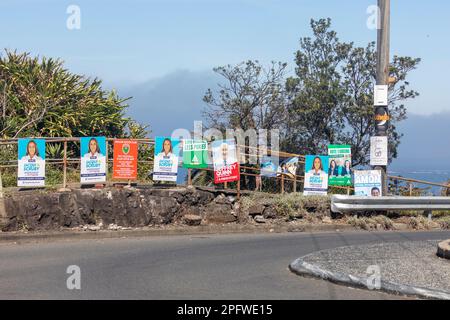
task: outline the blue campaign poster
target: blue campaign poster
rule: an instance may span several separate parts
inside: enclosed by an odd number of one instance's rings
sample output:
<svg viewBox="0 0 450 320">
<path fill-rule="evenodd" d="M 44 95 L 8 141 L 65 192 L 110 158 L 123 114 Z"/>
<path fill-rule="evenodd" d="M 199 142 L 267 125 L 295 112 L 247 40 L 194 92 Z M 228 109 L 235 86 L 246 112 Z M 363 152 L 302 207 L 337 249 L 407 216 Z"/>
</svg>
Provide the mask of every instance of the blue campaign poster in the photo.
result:
<svg viewBox="0 0 450 320">
<path fill-rule="evenodd" d="M 155 142 L 154 156 L 154 160 L 153 181 L 162 181 L 177 182 L 177 179 L 179 162 L 182 158 L 181 153 L 182 151 L 180 147 L 180 140 L 167 137 L 156 137 Z"/>
<path fill-rule="evenodd" d="M 18 144 L 18 178 L 17 183 L 19 187 L 26 187 L 45 186 L 45 171 L 46 143 L 44 139 L 19 139 Z"/>
<path fill-rule="evenodd" d="M 80 176 L 81 180 L 81 183 L 89 183 L 106 182 L 106 162 L 107 146 L 105 137 L 80 137 L 81 151 L 81 172 Z"/>
<path fill-rule="evenodd" d="M 311 155 L 306 156 L 305 167 L 304 195 L 327 195 L 328 191 L 328 170 L 329 156 Z"/>
</svg>

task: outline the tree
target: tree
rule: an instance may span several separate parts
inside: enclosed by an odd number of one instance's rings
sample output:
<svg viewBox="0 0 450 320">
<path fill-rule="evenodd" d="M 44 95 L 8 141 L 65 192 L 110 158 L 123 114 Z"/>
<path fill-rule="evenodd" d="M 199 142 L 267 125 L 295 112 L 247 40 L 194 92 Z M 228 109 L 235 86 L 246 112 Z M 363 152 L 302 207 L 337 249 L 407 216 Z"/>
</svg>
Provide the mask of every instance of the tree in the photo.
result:
<svg viewBox="0 0 450 320">
<path fill-rule="evenodd" d="M 230 65 L 214 68 L 214 72 L 221 76 L 225 82 L 218 84 L 219 90 L 216 94 L 209 88 L 203 99 L 209 108 L 204 110 L 203 114 L 207 120 L 207 127 L 218 129 L 223 133 L 228 129 L 237 130 L 238 146 L 246 145 L 240 155 L 248 165 L 257 163 L 259 159 L 256 149 L 250 147 L 255 147 L 262 142 L 256 135 L 259 129 L 269 130 L 282 128 L 285 118 L 285 104 L 284 83 L 287 64 L 279 62 L 272 62 L 268 68 L 263 67 L 257 60 L 253 61 L 249 60 L 234 66 Z M 250 180 L 242 175 L 241 180 L 241 187 L 249 187 Z M 246 134 L 254 131 L 255 135 L 249 133 L 247 141 Z M 264 146 L 273 141 L 264 141 Z"/>
<path fill-rule="evenodd" d="M 222 76 L 224 83 L 219 84 L 219 90 L 216 94 L 209 88 L 203 99 L 209 107 L 203 113 L 208 122 L 208 126 L 221 130 L 228 128 L 238 128 L 243 130 L 254 129 L 265 129 L 269 130 L 281 126 L 285 119 L 285 111 L 284 78 L 287 64 L 279 62 L 272 62 L 269 68 L 265 68 L 257 61 L 249 61 L 241 63 L 235 66 L 230 65 L 214 68 L 214 72 Z"/>
<path fill-rule="evenodd" d="M 286 89 L 288 97 L 288 120 L 286 134 L 283 138 L 282 146 L 288 150 L 304 154 L 318 154 L 326 152 L 328 144 L 350 144 L 353 148 L 353 165 L 363 165 L 369 162 L 370 137 L 375 135 L 373 97 L 373 89 L 376 82 L 376 52 L 374 43 L 369 43 L 365 48 L 355 47 L 353 43 L 344 43 L 339 40 L 335 31 L 331 31 L 331 19 L 311 20 L 313 38 L 301 38 L 300 49 L 296 54 L 296 76 L 288 78 L 286 82 Z M 402 135 L 397 130 L 397 124 L 406 118 L 406 109 L 403 102 L 418 96 L 417 92 L 409 89 L 409 83 L 406 79 L 409 72 L 416 68 L 421 60 L 408 57 L 399 57 L 395 56 L 390 67 L 390 74 L 398 80 L 391 85 L 389 98 L 391 118 L 389 133 L 391 159 L 397 157 L 397 149 Z"/>
<path fill-rule="evenodd" d="M 119 97 L 115 91 L 106 91 L 102 89 L 100 80 L 96 79 L 92 80 L 83 76 L 74 74 L 65 69 L 62 61 L 49 58 L 32 57 L 27 53 L 21 53 L 6 51 L 4 56 L 0 56 L 0 138 L 14 138 L 30 136 L 40 136 L 59 137 L 102 135 L 110 137 L 123 137 L 132 136 L 138 138 L 146 136 L 146 127 L 140 125 L 131 119 L 125 116 L 126 102 L 129 98 L 123 99 Z"/>
</svg>

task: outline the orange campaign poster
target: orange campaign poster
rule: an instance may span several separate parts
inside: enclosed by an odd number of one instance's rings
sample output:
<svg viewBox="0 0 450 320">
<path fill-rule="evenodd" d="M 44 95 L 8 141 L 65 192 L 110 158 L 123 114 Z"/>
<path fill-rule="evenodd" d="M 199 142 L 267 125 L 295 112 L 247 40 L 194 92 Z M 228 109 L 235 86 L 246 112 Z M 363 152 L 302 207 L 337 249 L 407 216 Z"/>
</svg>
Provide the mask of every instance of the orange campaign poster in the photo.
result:
<svg viewBox="0 0 450 320">
<path fill-rule="evenodd" d="M 137 141 L 133 140 L 114 140 L 114 149 L 113 172 L 113 179 L 137 180 L 137 165 L 138 145 Z"/>
</svg>

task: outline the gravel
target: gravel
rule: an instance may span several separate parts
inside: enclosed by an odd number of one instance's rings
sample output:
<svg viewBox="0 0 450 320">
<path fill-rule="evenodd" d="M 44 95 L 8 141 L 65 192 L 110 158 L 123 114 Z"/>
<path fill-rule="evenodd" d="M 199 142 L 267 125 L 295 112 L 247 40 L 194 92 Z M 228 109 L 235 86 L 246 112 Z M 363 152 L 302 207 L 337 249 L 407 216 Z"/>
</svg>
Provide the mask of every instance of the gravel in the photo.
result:
<svg viewBox="0 0 450 320">
<path fill-rule="evenodd" d="M 381 273 L 381 281 L 386 282 L 393 283 L 401 285 L 442 291 L 450 293 L 450 261 L 437 257 L 437 244 L 441 241 L 423 241 L 421 242 L 413 242 L 393 243 L 359 246 L 352 246 L 317 252 L 301 258 L 302 261 L 306 263 L 327 271 L 364 278 L 371 276 L 371 273 L 367 272 L 370 266 L 378 266 Z"/>
</svg>

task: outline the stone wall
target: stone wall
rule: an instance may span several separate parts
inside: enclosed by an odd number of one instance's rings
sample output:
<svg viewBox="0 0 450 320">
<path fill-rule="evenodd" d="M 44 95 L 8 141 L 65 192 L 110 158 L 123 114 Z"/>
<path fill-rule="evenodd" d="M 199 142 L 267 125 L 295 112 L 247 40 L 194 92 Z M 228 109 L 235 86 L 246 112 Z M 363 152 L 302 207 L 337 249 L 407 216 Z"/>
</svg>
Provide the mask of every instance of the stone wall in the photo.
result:
<svg viewBox="0 0 450 320">
<path fill-rule="evenodd" d="M 159 188 L 133 188 L 79 189 L 66 192 L 26 191 L 5 196 L 5 203 L 6 217 L 2 231 L 9 231 L 27 230 L 31 231 L 50 230 L 79 227 L 86 225 L 100 225 L 107 226 L 113 224 L 124 227 L 141 227 L 153 225 L 162 225 L 179 222 L 191 225 L 208 224 L 219 224 L 245 221 L 247 216 L 240 216 L 238 203 L 235 194 L 223 191 L 201 190 L 190 187 L 169 189 Z"/>
</svg>

